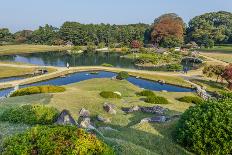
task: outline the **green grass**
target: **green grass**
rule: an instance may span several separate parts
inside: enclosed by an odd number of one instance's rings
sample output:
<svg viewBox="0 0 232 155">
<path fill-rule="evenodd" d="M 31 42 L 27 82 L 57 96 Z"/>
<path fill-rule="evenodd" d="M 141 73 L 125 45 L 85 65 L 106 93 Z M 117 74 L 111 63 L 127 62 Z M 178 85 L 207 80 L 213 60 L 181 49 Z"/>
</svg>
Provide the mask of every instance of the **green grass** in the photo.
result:
<svg viewBox="0 0 232 155">
<path fill-rule="evenodd" d="M 12 45 L 0 46 L 0 55 L 8 55 L 12 54 L 29 53 L 41 52 L 52 51 L 63 51 L 71 48 L 72 47 L 62 46 L 56 46 L 40 45 L 32 45 L 25 44 L 21 45 Z"/>
<path fill-rule="evenodd" d="M 227 84 L 225 83 L 221 83 L 210 80 L 205 80 L 201 79 L 203 80 L 197 79 L 194 79 L 190 80 L 190 81 L 201 86 L 206 87 L 206 90 L 209 91 L 213 92 L 217 91 L 217 92 L 219 91 L 226 90 Z"/>
<path fill-rule="evenodd" d="M 215 46 L 212 48 L 207 48 L 199 49 L 202 51 L 211 52 L 226 53 L 232 53 L 232 45 L 227 45 L 229 46 Z"/>
<path fill-rule="evenodd" d="M 78 117 L 78 113 L 81 108 L 85 108 L 90 111 L 91 117 L 96 124 L 96 126 L 109 126 L 120 131 L 112 131 L 109 132 L 103 131 L 104 136 L 108 137 L 106 140 L 113 144 L 117 144 L 121 147 L 117 147 L 120 154 L 158 154 L 163 154 L 182 155 L 191 154 L 173 142 L 171 134 L 177 121 L 161 124 L 151 124 L 147 123 L 143 124 L 139 124 L 141 119 L 146 117 L 155 116 L 150 114 L 146 114 L 139 112 L 130 114 L 126 114 L 120 110 L 123 107 L 130 107 L 135 105 L 146 106 L 150 106 L 152 105 L 141 100 L 143 97 L 136 95 L 136 91 L 140 93 L 141 89 L 124 80 L 123 81 L 107 79 L 93 79 L 65 86 L 66 90 L 65 92 L 58 94 L 40 94 L 10 98 L 0 102 L 0 114 L 5 109 L 17 105 L 39 103 L 54 107 L 60 110 L 66 109 L 69 110 L 76 120 Z M 181 103 L 175 99 L 187 95 L 192 95 L 192 93 L 174 93 L 155 92 L 158 96 L 162 96 L 167 98 L 170 104 L 160 105 L 171 110 L 167 115 L 178 114 L 183 112 L 193 104 L 185 103 Z M 98 94 L 102 91 L 117 91 L 122 93 L 122 99 L 104 99 Z M 104 102 L 109 102 L 116 105 L 117 115 L 110 115 L 103 110 L 103 106 Z M 95 117 L 99 114 L 104 117 L 109 117 L 112 123 L 105 124 L 95 121 Z M 9 128 L 14 127 L 9 124 Z"/>
</svg>

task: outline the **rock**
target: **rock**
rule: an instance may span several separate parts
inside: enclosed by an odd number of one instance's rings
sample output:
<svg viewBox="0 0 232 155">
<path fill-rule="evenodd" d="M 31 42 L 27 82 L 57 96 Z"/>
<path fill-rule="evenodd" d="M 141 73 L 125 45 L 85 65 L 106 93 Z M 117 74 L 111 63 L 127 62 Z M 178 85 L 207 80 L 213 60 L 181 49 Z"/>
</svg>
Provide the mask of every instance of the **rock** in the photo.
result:
<svg viewBox="0 0 232 155">
<path fill-rule="evenodd" d="M 109 118 L 105 118 L 99 115 L 98 114 L 97 119 L 98 121 L 106 123 L 110 123 L 111 122 Z"/>
<path fill-rule="evenodd" d="M 169 91 L 165 90 L 160 91 L 166 93 Z"/>
<path fill-rule="evenodd" d="M 69 111 L 67 110 L 63 110 L 60 114 L 56 121 L 56 124 L 63 125 L 77 125 L 76 121 L 74 119 L 71 115 Z"/>
<path fill-rule="evenodd" d="M 115 131 L 119 131 L 110 127 L 99 127 L 98 130 L 102 130 Z"/>
<path fill-rule="evenodd" d="M 140 107 L 140 109 L 142 112 L 149 113 L 160 114 L 161 115 L 165 113 L 165 112 L 169 110 L 160 106 L 154 106 L 152 107 Z"/>
<path fill-rule="evenodd" d="M 90 112 L 84 108 L 82 108 L 79 113 L 79 116 L 82 117 L 89 117 L 90 116 Z"/>
<path fill-rule="evenodd" d="M 115 92 L 114 93 L 120 96 L 122 96 L 120 92 L 117 91 Z"/>
<path fill-rule="evenodd" d="M 80 127 L 83 128 L 90 128 L 91 125 L 90 118 L 86 117 L 85 119 L 84 117 L 82 121 L 80 121 Z"/>
<path fill-rule="evenodd" d="M 166 116 L 154 116 L 156 117 L 146 118 L 143 119 L 139 122 L 142 123 L 146 123 L 144 122 L 153 123 L 163 123 L 167 121 L 168 120 Z"/>
<path fill-rule="evenodd" d="M 115 107 L 115 105 L 108 103 L 104 103 L 103 108 L 105 111 L 111 114 L 116 114 L 116 110 L 114 109 Z"/>
</svg>

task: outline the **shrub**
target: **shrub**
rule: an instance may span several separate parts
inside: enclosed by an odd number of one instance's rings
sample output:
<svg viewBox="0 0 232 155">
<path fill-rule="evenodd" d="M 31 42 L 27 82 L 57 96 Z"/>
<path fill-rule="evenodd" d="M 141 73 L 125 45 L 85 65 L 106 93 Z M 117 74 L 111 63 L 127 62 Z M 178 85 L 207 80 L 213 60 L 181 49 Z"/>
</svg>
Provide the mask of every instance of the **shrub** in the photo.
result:
<svg viewBox="0 0 232 155">
<path fill-rule="evenodd" d="M 197 154 L 208 154 L 221 155 L 232 154 L 231 139 L 232 141 L 232 104 L 231 100 L 216 100 L 212 101 L 208 101 L 198 105 L 191 107 L 187 110 L 183 114 L 177 124 L 175 132 L 175 138 L 177 142 L 191 151 L 195 152 Z"/>
<path fill-rule="evenodd" d="M 23 123 L 32 125 L 35 124 L 52 124 L 57 118 L 59 114 L 59 111 L 56 109 L 51 107 L 47 107 L 43 105 L 22 105 L 24 106 L 10 108 L 10 109 L 5 110 L 1 116 L 0 115 L 0 120 L 3 121 L 8 121 L 12 123 Z"/>
<path fill-rule="evenodd" d="M 45 93 L 53 93 L 64 92 L 65 90 L 65 88 L 64 87 L 56 86 L 48 86 L 44 85 L 46 86 L 34 86 L 20 89 L 12 93 L 10 96 L 11 97 L 21 96 L 34 94 Z"/>
<path fill-rule="evenodd" d="M 178 99 L 178 100 L 182 102 L 192 103 L 197 104 L 201 104 L 203 101 L 204 100 L 199 97 L 195 96 L 185 96 Z"/>
<path fill-rule="evenodd" d="M 183 70 L 183 66 L 180 64 L 168 64 L 166 67 L 168 71 L 179 71 Z"/>
<path fill-rule="evenodd" d="M 113 65 L 107 63 L 103 63 L 102 65 L 101 63 L 101 66 L 108 67 L 113 67 Z"/>
<path fill-rule="evenodd" d="M 157 96 L 148 96 L 145 100 L 145 102 L 155 104 L 168 104 L 169 103 L 167 99 L 163 97 Z"/>
<path fill-rule="evenodd" d="M 104 98 L 120 98 L 122 97 L 118 94 L 111 91 L 103 91 L 100 93 L 100 97 L 101 96 Z"/>
<path fill-rule="evenodd" d="M 116 77 L 117 79 L 121 80 L 129 78 L 129 74 L 127 72 L 123 71 L 121 73 L 120 71 Z"/>
<path fill-rule="evenodd" d="M 228 99 L 232 99 L 232 92 L 230 91 L 231 92 L 227 91 L 224 91 L 220 92 L 220 94 L 221 98 Z"/>
<path fill-rule="evenodd" d="M 142 96 L 156 96 L 154 92 L 150 90 L 144 90 L 142 91 L 137 93 L 137 95 Z"/>
<path fill-rule="evenodd" d="M 2 154 L 57 154 L 77 154 L 81 155 L 85 154 L 94 155 L 92 154 L 112 155 L 114 154 L 113 150 L 107 145 L 92 134 L 86 133 L 83 129 L 79 129 L 73 126 L 37 126 L 24 133 L 20 134 L 14 136 L 4 140 Z"/>
</svg>

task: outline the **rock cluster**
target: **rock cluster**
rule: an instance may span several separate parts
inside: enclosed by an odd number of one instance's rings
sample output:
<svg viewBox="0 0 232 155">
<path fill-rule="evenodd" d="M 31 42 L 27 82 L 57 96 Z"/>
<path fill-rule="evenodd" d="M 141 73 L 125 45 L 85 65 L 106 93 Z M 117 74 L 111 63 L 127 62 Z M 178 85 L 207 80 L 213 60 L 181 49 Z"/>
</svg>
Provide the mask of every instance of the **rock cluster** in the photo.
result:
<svg viewBox="0 0 232 155">
<path fill-rule="evenodd" d="M 139 106 L 134 106 L 130 108 L 122 108 L 123 111 L 127 113 L 131 113 L 133 112 L 140 111 L 146 113 L 161 114 L 159 115 L 163 114 L 169 110 L 166 108 L 164 108 L 160 106 L 147 107 Z"/>
<path fill-rule="evenodd" d="M 115 109 L 116 106 L 114 104 L 108 103 L 104 103 L 103 108 L 107 113 L 112 114 L 116 114 L 117 113 Z"/>
</svg>

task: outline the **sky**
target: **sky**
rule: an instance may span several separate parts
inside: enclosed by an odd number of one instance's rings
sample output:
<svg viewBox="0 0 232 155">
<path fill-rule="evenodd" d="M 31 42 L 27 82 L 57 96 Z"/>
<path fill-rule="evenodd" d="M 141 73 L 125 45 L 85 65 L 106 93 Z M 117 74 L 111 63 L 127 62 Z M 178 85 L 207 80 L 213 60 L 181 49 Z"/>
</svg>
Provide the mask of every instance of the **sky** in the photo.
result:
<svg viewBox="0 0 232 155">
<path fill-rule="evenodd" d="M 0 28 L 7 27 L 13 32 L 24 29 L 29 29 L 33 30 L 37 28 L 42 25 L 48 24 L 59 27 L 66 21 L 76 21 L 82 23 L 98 23 L 121 24 L 129 24 L 142 22 L 145 23 L 150 24 L 159 16 L 166 13 L 176 13 L 183 18 L 186 23 L 193 17 L 207 12 L 220 11 L 220 10 L 232 12 L 232 0 L 2 0 L 0 7 Z"/>
</svg>

